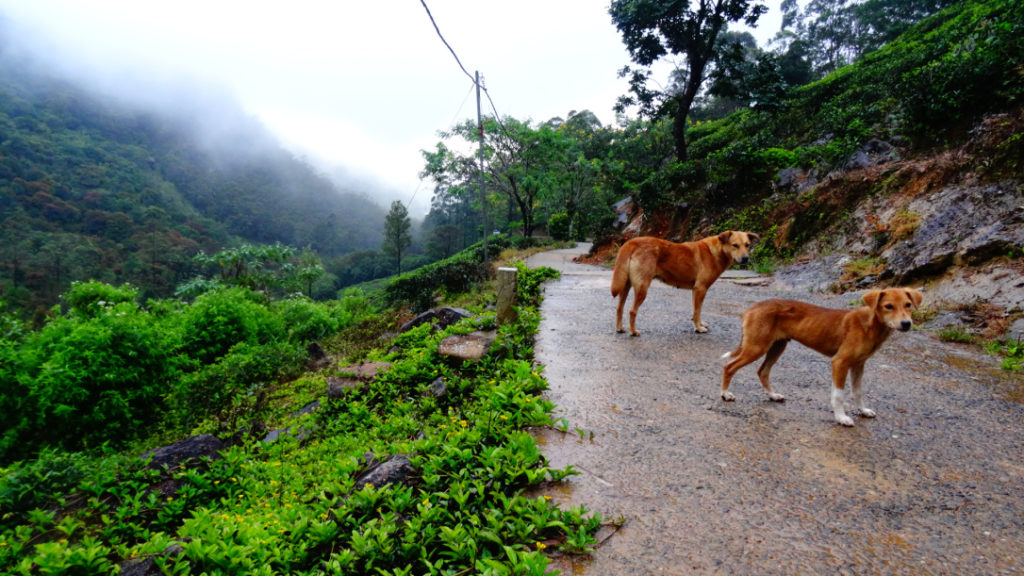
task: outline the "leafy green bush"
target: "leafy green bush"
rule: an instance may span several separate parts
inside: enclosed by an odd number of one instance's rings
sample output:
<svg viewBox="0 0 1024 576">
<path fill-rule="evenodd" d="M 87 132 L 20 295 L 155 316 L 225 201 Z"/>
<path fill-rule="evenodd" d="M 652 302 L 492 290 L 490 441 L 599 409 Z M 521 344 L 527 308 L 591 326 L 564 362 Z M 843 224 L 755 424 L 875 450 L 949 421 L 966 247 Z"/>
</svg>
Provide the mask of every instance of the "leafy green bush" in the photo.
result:
<svg viewBox="0 0 1024 576">
<path fill-rule="evenodd" d="M 417 310 L 425 310 L 433 306 L 436 294 L 457 294 L 467 292 L 475 285 L 487 278 L 489 271 L 484 262 L 482 241 L 451 257 L 394 278 L 384 290 L 384 298 L 387 306 L 408 304 Z M 510 242 L 507 237 L 495 235 L 488 238 L 488 256 L 493 257 L 499 250 L 510 247 Z"/>
<path fill-rule="evenodd" d="M 108 442 L 115 446 L 123 446 L 145 433 L 147 428 L 160 420 L 166 383 L 175 381 L 180 367 L 172 352 L 176 346 L 175 334 L 166 332 L 149 314 L 130 302 L 100 306 L 98 299 L 93 307 L 85 307 L 96 316 L 86 317 L 75 315 L 55 318 L 39 332 L 26 340 L 19 354 L 18 380 L 26 386 L 37 416 L 26 441 L 31 445 L 59 445 L 69 449 L 98 446 Z"/>
<path fill-rule="evenodd" d="M 271 308 L 272 312 L 279 317 L 287 332 L 289 341 L 296 342 L 306 342 L 318 340 L 336 331 L 340 325 L 340 320 L 326 304 L 317 303 L 304 296 L 294 296 L 272 303 Z"/>
<path fill-rule="evenodd" d="M 306 355 L 301 345 L 284 342 L 257 344 L 240 341 L 215 362 L 183 375 L 174 388 L 169 400 L 171 409 L 167 419 L 180 429 L 188 431 L 208 417 L 214 419 L 214 429 L 204 431 L 231 436 L 250 420 L 258 418 L 266 406 L 268 390 L 286 377 L 294 377 Z"/>
<path fill-rule="evenodd" d="M 200 363 L 209 364 L 225 354 L 238 343 L 261 344 L 275 339 L 284 331 L 280 320 L 270 313 L 263 297 L 246 288 L 234 287 L 219 289 L 199 296 L 185 312 L 181 327 L 182 335 L 181 351 Z"/>
<path fill-rule="evenodd" d="M 90 282 L 73 282 L 70 288 L 61 298 L 69 305 L 70 313 L 86 317 L 95 317 L 105 308 L 124 302 L 136 302 L 138 291 L 129 285 L 117 287 L 105 283 L 92 281 Z"/>
<path fill-rule="evenodd" d="M 570 218 L 568 214 L 564 213 L 556 213 L 549 216 L 548 227 L 548 231 L 552 238 L 559 241 L 565 241 L 569 239 L 570 231 Z"/>
</svg>

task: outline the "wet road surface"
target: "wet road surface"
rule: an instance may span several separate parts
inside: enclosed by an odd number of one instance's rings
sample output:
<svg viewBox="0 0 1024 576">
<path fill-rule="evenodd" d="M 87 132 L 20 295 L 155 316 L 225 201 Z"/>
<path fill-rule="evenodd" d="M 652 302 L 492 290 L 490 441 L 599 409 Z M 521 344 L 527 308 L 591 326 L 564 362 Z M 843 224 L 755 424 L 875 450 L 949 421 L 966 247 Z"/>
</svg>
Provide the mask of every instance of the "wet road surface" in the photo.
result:
<svg viewBox="0 0 1024 576">
<path fill-rule="evenodd" d="M 1024 378 L 999 371 L 998 362 L 969 348 L 943 343 L 923 332 L 896 333 L 866 365 L 864 383 L 867 402 L 879 414 L 875 420 L 855 417 L 854 429 L 836 426 L 829 404 L 830 360 L 794 342 L 772 370 L 773 387 L 787 398 L 783 404 L 768 401 L 756 377 L 757 362 L 739 370 L 730 387 L 738 399 L 728 404 L 718 399 L 724 353 L 738 345 L 742 310 L 765 297 L 789 297 L 843 309 L 857 297 L 778 292 L 773 286 L 745 286 L 721 278 L 710 290 L 702 312 L 710 333 L 693 333 L 691 293 L 655 282 L 638 314 L 639 337 L 614 333 L 614 300 L 609 293 L 610 269 L 571 262 L 588 246 L 533 255 L 527 264 L 557 268 L 563 275 L 546 284 L 535 356 L 551 385 L 548 393 L 568 431 L 544 430 L 537 437 L 553 466 L 573 466 L 579 473 L 548 493 L 565 507 L 583 505 L 608 519 L 621 518 L 625 525 L 585 560 L 561 558 L 552 567 L 584 576 L 679 574 L 1024 574 Z"/>
</svg>

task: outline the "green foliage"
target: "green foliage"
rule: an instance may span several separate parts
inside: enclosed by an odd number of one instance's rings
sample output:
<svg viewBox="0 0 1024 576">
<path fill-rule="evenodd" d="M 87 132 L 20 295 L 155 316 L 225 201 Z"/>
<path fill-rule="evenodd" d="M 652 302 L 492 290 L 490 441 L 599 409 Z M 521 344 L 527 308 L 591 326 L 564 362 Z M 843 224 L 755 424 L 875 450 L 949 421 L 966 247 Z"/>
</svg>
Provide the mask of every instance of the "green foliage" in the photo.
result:
<svg viewBox="0 0 1024 576">
<path fill-rule="evenodd" d="M 447 259 L 423 267 L 392 279 L 384 291 L 385 305 L 392 306 L 407 304 L 418 310 L 424 310 L 433 306 L 437 296 L 464 293 L 487 277 L 488 269 L 483 258 L 483 243 L 482 242 Z M 499 251 L 510 246 L 508 237 L 495 235 L 488 238 L 489 255 L 495 254 Z"/>
<path fill-rule="evenodd" d="M 138 296 L 138 291 L 129 285 L 117 287 L 100 282 L 92 281 L 83 283 L 73 282 L 70 289 L 62 297 L 69 307 L 71 314 L 89 318 L 98 316 L 106 309 L 121 303 L 134 303 Z"/>
<path fill-rule="evenodd" d="M 556 274 L 552 269 L 521 270 L 520 320 L 499 327 L 494 353 L 478 363 L 451 364 L 436 356 L 437 344 L 447 335 L 496 326 L 492 315 L 468 320 L 435 334 L 428 325 L 406 332 L 375 355 L 393 367 L 344 398 L 328 401 L 317 411 L 290 419 L 291 430 L 273 442 L 234 446 L 221 452 L 221 459 L 192 462 L 161 470 L 144 467 L 137 460 L 99 459 L 53 451 L 7 469 L 0 486 L 0 573 L 114 573 L 121 560 L 151 558 L 163 573 L 319 574 L 324 572 L 399 574 L 457 573 L 544 574 L 548 563 L 545 548 L 557 541 L 565 554 L 592 551 L 601 519 L 580 507 L 563 510 L 546 498 L 527 495 L 543 483 L 560 481 L 574 472 L 550 467 L 527 428 L 549 424 L 553 405 L 540 395 L 547 383 L 532 363 L 532 339 L 540 319 L 535 306 L 541 281 Z M 238 343 L 216 362 L 189 373 L 181 380 L 197 386 L 192 409 L 219 404 L 225 409 L 212 417 L 221 423 L 259 415 L 260 393 L 269 391 L 295 347 L 279 343 Z M 367 453 L 379 460 L 406 454 L 416 471 L 407 481 L 377 486 L 356 481 L 367 466 Z M 318 324 L 312 301 L 299 300 L 269 306 L 272 312 Z M 353 292 L 346 308 L 355 316 L 365 308 L 365 297 Z M 427 391 L 439 377 L 449 390 L 441 399 Z M 161 320 L 174 316 L 171 307 L 161 303 L 152 313 Z M 215 294 L 250 301 L 237 288 Z"/>
<path fill-rule="evenodd" d="M 540 305 L 541 287 L 543 283 L 550 279 L 558 278 L 561 272 L 549 267 L 528 268 L 523 261 L 517 261 L 515 265 L 517 269 L 517 298 L 518 302 L 532 306 Z"/>
<path fill-rule="evenodd" d="M 365 294 L 352 290 L 340 301 L 319 304 L 299 295 L 273 303 L 245 288 L 224 288 L 201 295 L 191 306 L 175 301 L 150 301 L 146 310 L 134 303 L 135 289 L 92 282 L 75 284 L 64 297 L 69 311 L 55 317 L 37 332 L 24 331 L 19 322 L 7 316 L 0 317 L 5 330 L 0 335 L 0 413 L 5 423 L 0 439 L 0 463 L 27 457 L 48 446 L 74 450 L 102 448 L 120 449 L 157 434 L 188 431 L 206 421 L 210 429 L 229 435 L 266 414 L 269 394 L 282 380 L 295 376 L 305 358 L 308 342 L 325 339 L 375 313 Z"/>
<path fill-rule="evenodd" d="M 83 316 L 75 313 L 54 319 L 39 332 L 27 338 L 16 360 L 16 378 L 25 388 L 27 405 L 21 407 L 34 415 L 34 420 L 25 432 L 28 445 L 58 445 L 70 449 L 99 446 L 105 443 L 122 446 L 138 437 L 147 427 L 159 422 L 166 383 L 175 379 L 180 369 L 178 361 L 172 354 L 176 345 L 173 334 L 164 330 L 162 325 L 133 302 L 124 301 L 113 305 L 96 303 L 84 308 L 94 316 Z M 93 290 L 94 286 L 84 285 L 89 293 L 117 293 L 117 290 Z"/>
<path fill-rule="evenodd" d="M 973 343 L 975 340 L 975 336 L 961 328 L 951 327 L 940 329 L 938 335 L 939 339 L 945 342 L 966 343 Z"/>
<path fill-rule="evenodd" d="M 319 340 L 335 332 L 347 322 L 351 322 L 351 318 L 354 314 L 340 314 L 331 306 L 316 303 L 304 296 L 294 296 L 271 303 L 271 311 L 280 318 L 286 330 L 288 340 L 295 342 L 307 342 Z M 356 307 L 362 304 L 353 302 L 347 305 L 351 307 Z M 353 300 L 360 297 L 353 295 Z"/>
<path fill-rule="evenodd" d="M 1016 340 L 997 341 L 989 343 L 986 347 L 990 353 L 1001 356 L 1001 369 L 1008 371 L 1015 372 L 1024 370 L 1024 343 L 1019 338 Z"/>
<path fill-rule="evenodd" d="M 274 317 L 268 309 L 263 297 L 247 289 L 238 287 L 221 289 L 201 295 L 183 314 L 181 330 L 181 352 L 202 363 L 211 363 L 228 352 L 232 347 L 239 343 L 260 344 L 275 340 L 284 331 L 280 319 Z"/>
<path fill-rule="evenodd" d="M 552 238 L 559 241 L 564 241 L 569 240 L 571 223 L 569 215 L 565 213 L 555 213 L 550 216 L 548 222 L 548 231 Z"/>
<path fill-rule="evenodd" d="M 44 449 L 35 459 L 17 463 L 6 469 L 0 469 L 0 508 L 3 512 L 2 523 L 20 523 L 28 521 L 32 510 L 41 509 L 50 509 L 60 503 L 61 497 L 70 493 L 86 478 L 101 476 L 122 463 L 122 459 L 115 457 L 93 458 L 79 452 L 69 452 L 53 449 Z"/>
<path fill-rule="evenodd" d="M 203 105 L 187 106 L 189 116 L 125 105 L 72 84 L 14 56 L 0 60 L 0 256 L 0 296 L 24 317 L 53 306 L 74 280 L 94 280 L 120 286 L 129 282 L 146 298 L 170 297 L 178 283 L 199 273 L 193 255 L 243 243 L 306 246 L 327 258 L 378 246 L 384 210 L 362 195 L 339 192 L 331 182 L 278 145 L 264 128 L 223 106 L 212 112 Z M 208 127 L 216 123 L 220 137 L 211 138 Z"/>
<path fill-rule="evenodd" d="M 280 381 L 296 375 L 306 355 L 304 349 L 294 343 L 278 342 L 259 344 L 242 341 L 231 347 L 229 351 L 215 362 L 203 366 L 182 376 L 169 397 L 170 409 L 166 417 L 167 423 L 181 430 L 190 430 L 205 419 L 212 418 L 212 428 L 203 430 L 228 437 L 250 421 L 257 421 L 265 415 L 268 391 Z"/>
<path fill-rule="evenodd" d="M 412 242 L 412 238 L 409 231 L 411 224 L 407 209 L 401 201 L 394 201 L 385 219 L 384 230 L 384 239 L 381 252 L 393 258 L 396 266 L 397 273 L 401 275 L 401 264 L 403 255 Z"/>
</svg>

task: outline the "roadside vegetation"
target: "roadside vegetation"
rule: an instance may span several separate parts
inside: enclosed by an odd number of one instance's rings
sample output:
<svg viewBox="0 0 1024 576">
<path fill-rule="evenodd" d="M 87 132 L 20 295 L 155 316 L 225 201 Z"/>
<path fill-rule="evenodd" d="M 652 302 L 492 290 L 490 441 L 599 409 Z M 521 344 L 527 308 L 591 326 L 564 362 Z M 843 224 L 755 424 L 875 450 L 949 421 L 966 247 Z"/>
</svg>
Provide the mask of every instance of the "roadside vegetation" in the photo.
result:
<svg viewBox="0 0 1024 576">
<path fill-rule="evenodd" d="M 549 467 L 528 429 L 551 424 L 552 405 L 540 395 L 547 383 L 532 359 L 541 282 L 558 273 L 546 268 L 531 270 L 513 258 L 508 264 L 519 267 L 518 320 L 499 327 L 485 305 L 494 297 L 483 275 L 466 288 L 474 316 L 438 332 L 429 323 L 393 336 L 401 304 L 385 313 L 358 292 L 325 304 L 298 297 L 273 300 L 242 287 L 216 288 L 190 301 L 137 302 L 133 290 L 94 283 L 76 285 L 65 297 L 66 308 L 40 333 L 27 332 L 12 318 L 4 317 L 3 382 L 24 386 L 3 394 L 32 404 L 4 405 L 4 418 L 24 421 L 5 438 L 0 498 L 0 571 L 11 574 L 116 573 L 124 560 L 149 560 L 163 573 L 543 574 L 551 551 L 581 555 L 592 548 L 601 518 L 582 509 L 563 510 L 527 491 L 574 473 Z M 218 457 L 162 468 L 147 465 L 144 449 L 202 431 L 235 440 Z M 479 362 L 454 362 L 437 355 L 438 342 L 446 336 L 481 329 L 498 331 L 491 353 Z M 390 369 L 339 399 L 324 399 L 325 381 L 348 361 L 387 361 Z M 377 486 L 355 482 L 368 463 L 404 454 L 415 470 L 408 481 Z M 330 354 L 346 349 L 342 362 L 314 371 L 303 370 L 310 342 L 320 342 Z M 349 330 L 361 334 L 361 348 L 345 347 Z M 427 390 L 441 378 L 448 392 L 438 397 Z M 262 439 L 270 427 L 286 430 L 273 442 Z M 320 398 L 320 408 L 300 415 L 300 406 Z M 402 282 L 417 284 L 416 273 L 401 277 Z M 442 264 L 424 273 L 441 275 Z M 462 271 L 464 258 L 449 263 Z"/>
</svg>

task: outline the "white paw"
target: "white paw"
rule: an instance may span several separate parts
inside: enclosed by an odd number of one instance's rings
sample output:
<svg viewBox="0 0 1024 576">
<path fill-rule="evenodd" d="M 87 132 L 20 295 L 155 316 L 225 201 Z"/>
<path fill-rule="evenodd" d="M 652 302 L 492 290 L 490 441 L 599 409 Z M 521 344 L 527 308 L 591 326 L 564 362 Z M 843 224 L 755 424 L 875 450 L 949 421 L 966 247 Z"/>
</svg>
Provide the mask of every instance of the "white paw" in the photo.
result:
<svg viewBox="0 0 1024 576">
<path fill-rule="evenodd" d="M 735 401 L 735 397 L 731 392 L 725 391 L 720 394 L 722 399 L 723 400 L 728 402 Z"/>
<path fill-rule="evenodd" d="M 774 392 L 768 393 L 768 397 L 771 401 L 778 402 L 784 402 L 785 400 L 784 395 Z"/>
<path fill-rule="evenodd" d="M 876 418 L 876 413 L 874 410 L 867 408 L 860 408 L 860 413 L 862 417 L 869 418 Z"/>
<path fill-rule="evenodd" d="M 695 330 L 696 333 L 707 333 L 708 329 L 707 325 L 702 323 L 701 327 L 696 327 Z"/>
<path fill-rule="evenodd" d="M 842 415 L 837 415 L 836 418 L 837 423 L 843 426 L 850 427 L 854 427 L 854 422 L 850 416 L 844 414 Z"/>
</svg>

